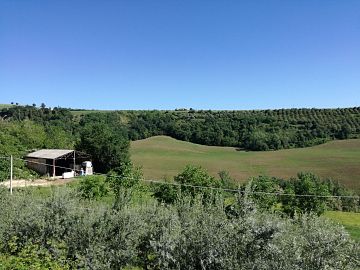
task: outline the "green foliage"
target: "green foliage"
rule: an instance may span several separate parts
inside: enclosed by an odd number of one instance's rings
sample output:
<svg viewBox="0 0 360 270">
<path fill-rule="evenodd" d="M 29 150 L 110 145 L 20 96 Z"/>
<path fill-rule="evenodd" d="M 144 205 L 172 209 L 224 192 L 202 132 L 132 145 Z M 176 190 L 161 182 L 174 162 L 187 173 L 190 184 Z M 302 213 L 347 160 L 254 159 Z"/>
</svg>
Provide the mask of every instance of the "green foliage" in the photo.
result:
<svg viewBox="0 0 360 270">
<path fill-rule="evenodd" d="M 134 167 L 132 163 L 131 162 L 127 162 L 125 163 L 121 163 L 120 165 L 109 172 L 107 177 L 107 181 L 115 194 L 122 188 L 131 188 L 137 185 L 142 178 L 142 172 L 140 167 Z"/>
<path fill-rule="evenodd" d="M 297 195 L 299 196 L 281 196 L 284 212 L 292 216 L 296 213 L 300 214 L 314 212 L 319 215 L 325 211 L 328 198 L 320 196 L 329 196 L 330 194 L 327 185 L 318 178 L 318 177 L 311 173 L 299 173 L 297 179 L 290 179 L 289 181 L 283 182 L 284 186 L 284 193 Z M 316 195 L 314 196 L 305 196 L 307 195 Z"/>
<path fill-rule="evenodd" d="M 94 167 L 97 172 L 106 173 L 112 169 L 118 167 L 123 163 L 129 162 L 129 142 L 126 136 L 119 130 L 111 128 L 111 126 L 102 122 L 95 122 L 87 124 L 81 129 L 80 140 L 76 148 L 79 150 L 91 155 Z"/>
<path fill-rule="evenodd" d="M 0 121 L 0 181 L 7 179 L 9 179 L 10 155 L 14 155 L 14 179 L 31 179 L 37 176 L 37 174 L 27 169 L 24 161 L 18 158 L 21 158 L 29 152 L 36 149 L 45 148 L 53 148 L 57 147 L 68 148 L 72 147 L 72 137 L 64 130 L 59 127 L 51 126 L 46 127 L 38 123 L 26 119 L 20 122 L 18 121 Z"/>
<path fill-rule="evenodd" d="M 105 181 L 105 176 L 93 175 L 91 176 L 85 176 L 81 177 L 80 182 L 79 180 L 78 190 L 81 197 L 88 200 L 101 198 L 107 195 L 108 191 L 108 187 Z"/>
<path fill-rule="evenodd" d="M 219 173 L 220 179 L 210 176 L 206 170 L 199 166 L 187 165 L 180 174 L 174 177 L 174 185 L 170 184 L 153 184 L 153 196 L 162 202 L 169 203 L 174 203 L 179 197 L 184 196 L 190 196 L 194 198 L 199 195 L 200 195 L 206 200 L 212 201 L 215 194 L 219 193 L 223 193 L 221 188 L 232 188 L 233 186 L 232 181 L 228 173 L 224 171 Z"/>
<path fill-rule="evenodd" d="M 246 137 L 245 147 L 248 149 L 254 150 L 263 151 L 269 150 L 268 142 L 268 136 L 266 132 L 260 130 L 256 130 L 249 133 L 248 137 Z"/>
<path fill-rule="evenodd" d="M 242 189 L 243 192 L 247 191 L 249 197 L 259 208 L 274 211 L 282 211 L 290 216 L 314 213 L 321 215 L 327 209 L 350 211 L 358 211 L 359 207 L 359 197 L 349 190 L 345 188 L 337 182 L 328 179 L 323 180 L 311 173 L 299 173 L 297 178 L 293 178 L 285 180 L 272 177 L 262 176 L 251 178 L 249 182 Z M 353 198 L 338 198 L 329 196 L 353 196 Z"/>
<path fill-rule="evenodd" d="M 328 200 L 327 203 L 328 208 L 332 209 L 333 210 L 337 210 L 350 212 L 358 212 L 360 209 L 360 196 L 358 195 L 354 192 L 353 191 L 346 188 L 337 181 L 332 180 L 327 178 L 324 182 L 331 195 L 336 196 L 343 196 L 337 198 L 335 197 Z"/>
<path fill-rule="evenodd" d="M 305 214 L 314 213 L 320 215 L 327 209 L 339 209 L 357 211 L 359 208 L 359 197 L 355 195 L 337 183 L 330 180 L 323 180 L 311 173 L 299 173 L 297 178 L 292 178 L 289 180 L 284 180 L 273 177 L 261 176 L 251 178 L 248 183 L 239 188 L 239 192 L 245 193 L 257 206 L 259 209 L 272 211 L 283 212 L 292 217 Z M 219 172 L 220 180 L 209 175 L 206 170 L 199 167 L 188 165 L 181 173 L 174 177 L 174 182 L 161 184 L 157 183 L 152 186 L 153 191 L 153 195 L 158 201 L 166 203 L 174 203 L 178 199 L 184 196 L 190 196 L 194 198 L 199 195 L 203 196 L 204 201 L 212 202 L 215 194 L 221 193 L 226 194 L 226 189 L 235 189 L 228 172 Z M 339 194 L 346 194 L 354 196 L 354 198 L 332 198 L 328 196 L 343 196 Z M 234 206 L 230 203 L 227 207 L 230 209 Z"/>
<path fill-rule="evenodd" d="M 99 113 L 88 111 L 74 118 L 70 109 L 58 108 L 49 109 L 43 104 L 40 109 L 33 106 L 14 106 L 0 109 L 0 118 L 18 121 L 30 120 L 45 127 L 56 127 L 67 132 L 68 136 L 61 135 L 60 145 L 68 145 L 69 141 L 62 139 L 75 137 L 72 142 L 79 140 L 78 134 L 83 133 L 83 128 L 94 123 L 103 123 L 108 126 L 118 128 L 122 126 L 122 133 L 126 133 L 124 137 L 134 140 L 141 139 L 156 135 L 167 135 L 181 140 L 208 145 L 231 146 L 260 151 L 265 150 L 312 146 L 333 139 L 357 138 L 360 134 L 360 107 L 340 109 L 289 109 L 245 111 L 206 111 L 186 110 L 164 111 L 117 111 Z"/>
<path fill-rule="evenodd" d="M 74 139 L 71 133 L 68 132 L 58 126 L 51 126 L 46 129 L 47 135 L 45 142 L 46 148 L 53 149 L 73 149 L 74 145 Z"/>
<path fill-rule="evenodd" d="M 360 107 L 341 109 L 293 109 L 246 111 L 198 111 L 194 110 L 158 111 L 137 111 L 115 112 L 111 114 L 127 117 L 129 125 L 129 139 L 137 140 L 156 135 L 167 135 L 177 139 L 206 145 L 231 146 L 259 151 L 311 146 L 323 143 L 332 139 L 343 139 L 359 137 L 360 131 Z"/>
<path fill-rule="evenodd" d="M 231 174 L 227 171 L 223 170 L 219 172 L 218 175 L 220 179 L 219 180 L 221 181 L 221 185 L 223 188 L 234 189 L 236 188 L 235 181 L 230 175 Z"/>
<path fill-rule="evenodd" d="M 14 155 L 15 157 L 22 158 L 27 153 L 33 150 L 44 148 L 51 148 L 72 149 L 77 142 L 77 148 L 93 156 L 95 168 L 98 172 L 107 172 L 111 169 L 117 167 L 120 163 L 129 161 L 129 143 L 125 129 L 122 126 L 113 124 L 111 117 L 105 122 L 97 116 L 94 117 L 97 121 L 82 122 L 80 126 L 74 120 L 69 110 L 59 108 L 49 109 L 43 104 L 40 109 L 30 106 L 15 106 L 0 111 L 0 116 L 10 121 L 0 121 L 0 154 L 7 156 Z M 28 170 L 24 169 L 23 163 L 17 162 L 15 168 L 16 172 L 15 177 L 29 178 Z M 0 176 L 3 180 L 8 174 L 6 170 L 1 170 Z M 1 161 L 0 168 L 5 168 L 4 162 Z"/>
<path fill-rule="evenodd" d="M 46 134 L 43 127 L 42 126 L 30 121 L 23 121 L 21 122 L 20 122 L 16 125 L 12 125 L 11 134 L 13 136 L 19 140 L 20 144 L 25 146 L 27 149 L 24 150 L 29 150 L 36 149 L 44 147 L 44 143 L 46 138 Z"/>
<path fill-rule="evenodd" d="M 106 181 L 115 195 L 115 201 L 114 208 L 122 207 L 124 203 L 130 201 L 134 187 L 135 188 L 139 183 L 141 179 L 142 181 L 143 175 L 140 167 L 134 167 L 131 162 L 126 162 L 121 164 L 109 172 L 107 176 Z"/>
<path fill-rule="evenodd" d="M 16 245 L 16 241 L 10 241 L 9 245 L 13 248 L 12 254 L 0 254 L 0 269 L 27 270 L 46 270 L 50 269 L 55 270 L 63 270 L 70 269 L 70 266 L 64 262 L 66 257 L 54 258 L 51 254 L 46 248 L 42 247 L 37 244 L 27 244 L 19 250 L 17 249 Z"/>
<path fill-rule="evenodd" d="M 181 191 L 180 186 L 175 185 L 171 184 L 170 180 L 165 179 L 166 184 L 156 183 L 152 185 L 152 189 L 153 191 L 152 196 L 158 200 L 158 201 L 163 203 L 170 204 L 175 203 L 181 193 Z"/>
<path fill-rule="evenodd" d="M 275 178 L 264 176 L 257 177 L 251 178 L 248 184 L 249 186 L 249 192 L 251 192 L 250 198 L 256 203 L 259 208 L 268 210 L 273 209 L 278 205 L 279 201 L 278 196 L 272 194 L 275 193 L 281 193 L 281 189 L 279 185 L 279 181 Z M 267 193 L 273 193 L 271 194 L 265 194 Z"/>
<path fill-rule="evenodd" d="M 1 263 L 6 264 L 11 259 L 21 263 L 23 257 L 31 257 L 31 261 L 37 263 L 40 257 L 42 265 L 54 269 L 58 266 L 64 267 L 69 266 L 73 269 L 241 269 L 281 270 L 294 269 L 338 269 L 351 270 L 359 267 L 359 244 L 352 242 L 343 228 L 317 216 L 303 215 L 292 220 L 265 212 L 256 211 L 255 206 L 247 207 L 246 198 L 238 202 L 237 208 L 241 210 L 241 215 L 229 217 L 225 212 L 222 197 L 217 197 L 213 204 L 204 204 L 201 198 L 183 198 L 172 205 L 165 205 L 149 203 L 140 206 L 128 205 L 115 211 L 97 203 L 85 208 L 72 194 L 65 190 L 59 190 L 47 199 L 37 199 L 30 195 L 12 196 L 1 194 L 0 203 L 3 218 L 0 219 L 0 258 L 4 258 Z M 20 253 L 27 250 L 25 256 Z"/>
<path fill-rule="evenodd" d="M 191 186 L 207 187 L 215 187 L 213 188 L 221 187 L 221 182 L 209 175 L 207 171 L 199 166 L 187 165 L 181 173 L 174 177 L 174 181 L 180 184 L 182 184 L 181 188 L 183 193 L 188 193 L 192 195 L 196 195 L 199 188 L 195 188 Z M 190 185 L 190 186 L 186 186 L 186 185 Z"/>
<path fill-rule="evenodd" d="M 14 168 L 13 173 L 15 180 L 16 178 L 29 179 L 33 178 L 37 175 L 34 173 L 29 171 L 25 166 L 25 162 L 18 159 L 25 153 L 27 148 L 37 145 L 41 144 L 41 140 L 37 138 L 33 133 L 36 130 L 41 130 L 41 128 L 33 123 L 19 123 L 1 122 L 0 120 L 0 181 L 7 180 L 10 178 L 10 156 L 13 155 L 13 164 Z M 25 135 L 26 139 L 23 138 Z"/>
<path fill-rule="evenodd" d="M 0 110 L 0 117 L 5 120 L 20 121 L 29 120 L 41 125 L 42 126 L 58 126 L 65 130 L 70 131 L 72 130 L 73 117 L 71 113 L 68 109 L 56 107 L 52 109 L 48 108 L 47 109 L 45 105 L 40 108 L 36 108 L 35 106 L 13 106 Z"/>
</svg>

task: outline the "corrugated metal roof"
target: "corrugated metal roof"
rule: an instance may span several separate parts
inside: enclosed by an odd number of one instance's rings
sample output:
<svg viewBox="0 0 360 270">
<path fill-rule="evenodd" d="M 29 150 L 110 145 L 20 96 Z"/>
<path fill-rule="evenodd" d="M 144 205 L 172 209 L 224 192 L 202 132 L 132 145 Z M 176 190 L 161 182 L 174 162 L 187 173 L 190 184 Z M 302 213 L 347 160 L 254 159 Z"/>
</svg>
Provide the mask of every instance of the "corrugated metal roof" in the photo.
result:
<svg viewBox="0 0 360 270">
<path fill-rule="evenodd" d="M 60 157 L 70 153 L 74 151 L 74 150 L 56 149 L 43 149 L 38 151 L 30 153 L 25 157 L 33 158 L 37 158 L 52 159 L 56 159 Z"/>
</svg>

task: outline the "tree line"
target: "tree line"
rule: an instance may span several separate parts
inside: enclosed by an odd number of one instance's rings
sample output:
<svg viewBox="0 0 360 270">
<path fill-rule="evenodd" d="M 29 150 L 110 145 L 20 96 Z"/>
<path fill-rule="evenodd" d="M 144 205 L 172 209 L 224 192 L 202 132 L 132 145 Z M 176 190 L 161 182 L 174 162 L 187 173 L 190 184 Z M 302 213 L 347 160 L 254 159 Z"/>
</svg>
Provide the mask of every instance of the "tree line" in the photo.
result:
<svg viewBox="0 0 360 270">
<path fill-rule="evenodd" d="M 177 139 L 207 145 L 230 146 L 253 150 L 273 150 L 289 148 L 311 146 L 335 139 L 359 138 L 360 132 L 360 107 L 337 109 L 291 109 L 269 110 L 235 111 L 188 110 L 162 111 L 128 111 L 98 112 L 84 113 L 77 117 L 72 114 L 70 109 L 58 108 L 56 107 L 52 109 L 44 107 L 38 108 L 31 106 L 15 106 L 1 110 L 0 114 L 1 118 L 21 121 L 27 119 L 46 125 L 56 125 L 77 136 L 85 124 L 95 121 L 110 125 L 118 125 L 128 139 L 133 140 L 143 139 L 155 135 L 168 135 Z"/>
<path fill-rule="evenodd" d="M 274 150 L 290 148 L 311 146 L 335 139 L 358 138 L 360 133 L 360 108 L 350 108 L 346 109 L 299 109 L 277 110 L 243 111 L 197 111 L 193 110 L 185 111 L 147 111 L 143 112 L 135 111 L 118 114 L 127 116 L 128 122 L 130 139 L 135 140 L 155 135 L 168 135 L 181 140 L 207 145 L 240 147 L 249 150 Z"/>
<path fill-rule="evenodd" d="M 122 111 L 110 112 L 105 117 L 103 113 L 84 114 L 79 123 L 87 123 L 99 118 L 110 124 L 119 123 L 124 127 L 130 140 L 142 139 L 157 135 L 167 135 L 177 139 L 205 145 L 224 146 L 229 146 L 258 151 L 283 149 L 310 146 L 320 144 L 330 140 L 339 139 L 358 138 L 360 134 L 360 107 L 343 109 L 299 109 L 277 110 L 243 111 L 198 111 L 194 110 L 168 111 Z"/>
</svg>

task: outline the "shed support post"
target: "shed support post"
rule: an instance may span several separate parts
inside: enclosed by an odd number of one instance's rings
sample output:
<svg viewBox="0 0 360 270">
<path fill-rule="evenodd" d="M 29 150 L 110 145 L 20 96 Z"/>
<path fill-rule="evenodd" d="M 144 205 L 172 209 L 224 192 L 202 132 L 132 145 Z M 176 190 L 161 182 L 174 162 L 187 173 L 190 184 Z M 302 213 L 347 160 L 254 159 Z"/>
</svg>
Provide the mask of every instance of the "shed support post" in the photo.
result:
<svg viewBox="0 0 360 270">
<path fill-rule="evenodd" d="M 75 152 L 74 150 L 73 159 L 73 164 L 74 176 L 76 172 L 75 168 L 76 164 L 75 159 Z"/>
<path fill-rule="evenodd" d="M 53 159 L 53 177 L 55 180 L 55 159 Z"/>
</svg>

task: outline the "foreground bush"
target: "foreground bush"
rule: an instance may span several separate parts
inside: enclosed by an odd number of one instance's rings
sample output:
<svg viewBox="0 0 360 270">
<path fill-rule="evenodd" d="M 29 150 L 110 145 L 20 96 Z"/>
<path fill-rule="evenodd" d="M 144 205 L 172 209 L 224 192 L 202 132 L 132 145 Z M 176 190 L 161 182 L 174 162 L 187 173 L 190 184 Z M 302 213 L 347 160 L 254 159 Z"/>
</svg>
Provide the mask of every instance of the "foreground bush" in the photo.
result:
<svg viewBox="0 0 360 270">
<path fill-rule="evenodd" d="M 252 199 L 260 208 L 274 211 L 281 211 L 291 216 L 296 214 L 313 213 L 319 215 L 323 214 L 325 210 L 330 209 L 334 210 L 359 212 L 359 195 L 352 191 L 346 188 L 336 181 L 328 179 L 322 180 L 313 173 L 298 173 L 297 177 L 284 180 L 273 177 L 261 176 L 251 178 L 249 182 L 244 185 L 242 189 L 248 188 Z M 272 194 L 279 194 L 278 196 Z"/>
<path fill-rule="evenodd" d="M 107 186 L 105 182 L 105 177 L 100 175 L 89 175 L 91 176 L 86 176 L 81 178 L 79 182 L 78 190 L 79 194 L 82 198 L 90 200 L 93 199 L 99 199 L 107 195 L 108 191 L 109 191 Z"/>
<path fill-rule="evenodd" d="M 344 229 L 325 220 L 311 215 L 288 219 L 264 212 L 259 212 L 250 201 L 240 197 L 231 214 L 224 210 L 223 199 L 215 196 L 213 204 L 204 204 L 201 197 L 180 199 L 173 205 L 163 205 L 155 202 L 137 206 L 129 204 L 115 210 L 94 202 L 87 202 L 86 207 L 66 190 L 61 190 L 54 193 L 52 198 L 35 200 L 32 196 L 10 196 L 4 193 L 0 197 L 1 216 L 0 221 L 0 257 L 9 256 L 22 257 L 21 252 L 31 245 L 38 247 L 56 266 L 91 269 L 119 269 L 134 267 L 142 269 L 297 269 L 356 269 L 359 265 L 359 245 L 351 241 Z"/>
<path fill-rule="evenodd" d="M 25 270 L 45 270 L 49 269 L 54 270 L 63 270 L 70 269 L 70 266 L 64 263 L 64 257 L 62 264 L 59 257 L 57 262 L 53 259 L 50 253 L 46 248 L 40 247 L 38 245 L 30 244 L 24 247 L 20 250 L 17 250 L 16 243 L 12 243 L 13 252 L 17 255 L 4 254 L 0 256 L 0 269 Z"/>
<path fill-rule="evenodd" d="M 152 186 L 153 194 L 152 194 L 159 202 L 168 203 L 175 203 L 179 196 L 188 196 L 193 197 L 201 195 L 206 201 L 212 199 L 213 192 L 225 194 L 222 189 L 227 189 L 236 188 L 228 172 L 224 171 L 219 171 L 219 179 L 216 178 L 210 175 L 207 170 L 199 166 L 187 165 L 179 174 L 174 177 L 174 182 L 172 183 L 165 179 L 165 183 L 161 184 L 157 183 Z"/>
</svg>

